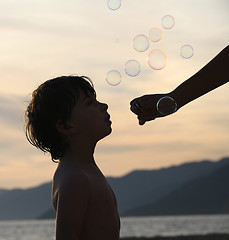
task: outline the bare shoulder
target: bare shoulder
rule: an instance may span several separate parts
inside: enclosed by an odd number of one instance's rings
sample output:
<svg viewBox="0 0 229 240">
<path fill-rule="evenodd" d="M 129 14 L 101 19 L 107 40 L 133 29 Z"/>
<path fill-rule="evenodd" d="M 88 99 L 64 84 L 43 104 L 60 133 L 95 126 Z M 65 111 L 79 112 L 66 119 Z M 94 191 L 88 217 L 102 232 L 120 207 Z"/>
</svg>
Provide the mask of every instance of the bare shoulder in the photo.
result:
<svg viewBox="0 0 229 240">
<path fill-rule="evenodd" d="M 116 200 L 113 192 L 110 186 L 101 172 L 96 166 L 73 168 L 75 167 L 68 167 L 61 165 L 63 166 L 58 168 L 54 176 L 53 185 L 53 203 L 57 213 L 56 224 L 56 235 L 63 237 L 59 239 L 66 239 L 66 236 L 80 236 L 79 239 L 107 239 L 114 240 L 118 239 L 120 225 Z"/>
<path fill-rule="evenodd" d="M 54 175 L 53 180 L 53 203 L 55 210 L 57 205 L 57 201 L 60 196 L 65 196 L 65 198 L 68 198 L 68 196 L 74 199 L 79 193 L 83 194 L 88 196 L 90 192 L 92 183 L 90 175 L 85 171 L 79 168 L 75 168 L 73 169 L 65 166 L 61 166 L 59 165 Z"/>
<path fill-rule="evenodd" d="M 89 202 L 91 197 L 91 179 L 87 171 L 82 169 L 78 167 L 69 166 L 65 166 L 61 165 L 63 166 L 59 166 L 54 176 L 53 185 L 53 204 L 56 211 L 56 239 L 78 239 L 84 227 L 85 215 L 86 217 Z"/>
</svg>

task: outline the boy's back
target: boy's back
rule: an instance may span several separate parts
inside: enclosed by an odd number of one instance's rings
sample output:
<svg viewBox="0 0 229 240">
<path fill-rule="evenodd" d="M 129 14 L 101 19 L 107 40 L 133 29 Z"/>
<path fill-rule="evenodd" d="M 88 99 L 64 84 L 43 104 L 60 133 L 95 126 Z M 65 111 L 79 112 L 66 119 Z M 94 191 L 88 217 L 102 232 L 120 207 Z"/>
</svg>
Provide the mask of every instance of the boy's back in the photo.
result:
<svg viewBox="0 0 229 240">
<path fill-rule="evenodd" d="M 55 173 L 53 181 L 53 205 L 57 212 L 57 227 L 61 232 L 56 234 L 61 238 L 58 239 L 76 239 L 73 237 L 79 235 L 79 240 L 115 240 L 119 239 L 119 233 L 120 225 L 119 216 L 117 210 L 117 205 L 115 196 L 107 181 L 99 169 L 95 164 L 82 164 L 60 163 Z"/>
</svg>

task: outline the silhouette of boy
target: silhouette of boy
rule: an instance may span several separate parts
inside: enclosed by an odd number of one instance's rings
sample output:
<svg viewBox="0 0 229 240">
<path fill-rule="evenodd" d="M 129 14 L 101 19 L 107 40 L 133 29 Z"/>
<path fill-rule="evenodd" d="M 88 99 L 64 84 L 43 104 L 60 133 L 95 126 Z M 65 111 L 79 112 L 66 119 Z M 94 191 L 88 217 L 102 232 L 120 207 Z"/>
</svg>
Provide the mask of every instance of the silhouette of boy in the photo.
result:
<svg viewBox="0 0 229 240">
<path fill-rule="evenodd" d="M 93 155 L 97 142 L 111 133 L 111 125 L 110 116 L 107 111 L 109 105 L 99 102 L 96 98 L 96 93 L 90 79 L 83 76 L 63 76 L 46 81 L 42 84 L 33 92 L 31 101 L 26 110 L 26 136 L 30 143 L 44 152 L 50 152 L 52 160 L 59 163 L 53 178 L 53 188 L 52 195 L 53 205 L 56 211 L 56 240 L 119 240 L 120 223 L 115 195 L 96 163 Z"/>
</svg>

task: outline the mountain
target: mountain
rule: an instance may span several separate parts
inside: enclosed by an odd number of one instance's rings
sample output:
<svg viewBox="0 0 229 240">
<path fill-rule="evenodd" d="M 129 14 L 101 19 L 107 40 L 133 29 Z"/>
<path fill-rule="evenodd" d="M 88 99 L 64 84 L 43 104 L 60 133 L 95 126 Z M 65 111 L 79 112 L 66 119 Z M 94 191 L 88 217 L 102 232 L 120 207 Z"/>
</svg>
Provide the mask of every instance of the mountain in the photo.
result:
<svg viewBox="0 0 229 240">
<path fill-rule="evenodd" d="M 215 162 L 204 160 L 206 161 L 188 163 L 177 166 L 174 166 L 157 170 L 148 170 L 134 171 L 122 177 L 114 178 L 109 176 L 107 179 L 114 191 L 118 201 L 119 214 L 122 216 L 127 213 L 129 214 L 132 210 L 149 205 L 157 204 L 159 200 L 167 197 L 180 189 L 184 191 L 183 186 L 199 179 L 211 176 L 214 176 L 215 171 L 219 170 L 228 164 L 229 164 L 229 158 L 224 158 L 219 161 Z M 10 190 L 0 189 L 0 220 L 19 219 L 46 218 L 55 218 L 55 212 L 52 207 L 51 198 L 51 182 L 32 188 L 24 189 L 16 189 Z"/>
<path fill-rule="evenodd" d="M 8 193 L 8 191 L 4 189 L 0 189 L 0 196 L 4 195 L 7 191 Z"/>
<path fill-rule="evenodd" d="M 229 213 L 229 164 L 228 164 L 216 170 L 211 174 L 207 176 L 200 177 L 185 184 L 169 194 L 162 198 L 158 201 L 154 203 L 150 204 L 129 211 L 124 215 L 130 216 L 130 215 L 134 216 L 167 215 L 177 215 L 200 214 L 216 214 Z"/>
<path fill-rule="evenodd" d="M 51 202 L 51 191 L 52 183 L 47 183 L 41 185 L 37 187 L 26 189 L 0 190 L 0 220 L 23 219 L 33 219 L 35 218 L 52 207 Z"/>
<path fill-rule="evenodd" d="M 55 219 L 56 217 L 56 213 L 54 208 L 50 208 L 50 209 L 37 217 L 37 219 Z"/>
<path fill-rule="evenodd" d="M 112 187 L 116 195 L 118 202 L 118 206 L 120 215 L 123 215 L 129 210 L 158 201 L 158 200 L 172 192 L 176 189 L 182 186 L 186 183 L 199 177 L 206 176 L 210 174 L 217 169 L 229 163 L 229 158 L 224 158 L 220 160 L 222 161 L 214 162 L 208 161 L 194 162 L 157 170 L 139 171 L 134 171 L 127 175 L 120 178 L 108 178 L 108 181 Z"/>
</svg>

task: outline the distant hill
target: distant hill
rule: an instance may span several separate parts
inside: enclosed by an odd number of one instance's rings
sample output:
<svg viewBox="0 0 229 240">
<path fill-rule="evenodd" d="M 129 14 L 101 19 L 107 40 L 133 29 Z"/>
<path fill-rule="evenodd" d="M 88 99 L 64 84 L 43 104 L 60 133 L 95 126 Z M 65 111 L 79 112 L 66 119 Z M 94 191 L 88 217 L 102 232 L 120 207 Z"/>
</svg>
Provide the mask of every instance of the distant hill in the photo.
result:
<svg viewBox="0 0 229 240">
<path fill-rule="evenodd" d="M 131 173 L 120 178 L 108 178 L 108 181 L 112 187 L 116 195 L 118 202 L 118 206 L 120 215 L 124 215 L 128 210 L 149 204 L 151 204 L 157 201 L 190 181 L 203 176 L 207 176 L 217 169 L 229 163 L 229 158 L 224 158 L 217 162 L 206 161 L 188 163 L 177 166 L 170 167 L 157 170 L 151 170 L 135 171 Z"/>
<path fill-rule="evenodd" d="M 0 196 L 6 194 L 4 193 L 8 192 L 8 190 L 2 189 L 0 189 Z"/>
<path fill-rule="evenodd" d="M 52 207 L 51 202 L 51 191 L 52 183 L 47 183 L 41 185 L 37 187 L 26 189 L 1 190 L 0 191 L 0 220 L 25 219 L 33 219 L 40 215 Z"/>
<path fill-rule="evenodd" d="M 214 177 L 215 171 L 222 169 L 229 164 L 229 158 L 224 158 L 217 162 L 207 161 L 196 162 L 183 164 L 178 166 L 174 166 L 157 170 L 144 170 L 132 172 L 122 177 L 114 178 L 109 177 L 107 178 L 115 193 L 118 201 L 118 206 L 120 215 L 133 214 L 132 210 L 140 209 L 142 207 L 148 207 L 148 205 L 158 204 L 161 200 L 165 199 L 178 190 L 181 189 L 179 194 L 182 196 L 181 192 L 188 190 L 182 187 L 186 184 L 190 184 L 194 181 L 200 181 L 200 178 L 210 178 L 206 185 L 209 183 L 211 177 Z M 0 220 L 19 219 L 46 218 L 55 218 L 55 212 L 52 207 L 51 200 L 51 182 L 33 188 L 23 189 L 16 189 L 10 190 L 0 189 Z M 208 202 L 212 202 L 210 198 Z"/>
<path fill-rule="evenodd" d="M 139 216 L 162 215 L 177 215 L 200 214 L 223 214 L 229 213 L 229 164 L 228 164 L 216 170 L 211 174 L 207 176 L 200 177 L 185 184 L 169 194 L 162 198 L 157 202 L 128 211 L 125 215 L 130 216 Z"/>
<path fill-rule="evenodd" d="M 56 213 L 54 208 L 50 208 L 50 209 L 37 217 L 37 219 L 52 219 L 56 218 Z"/>
</svg>

